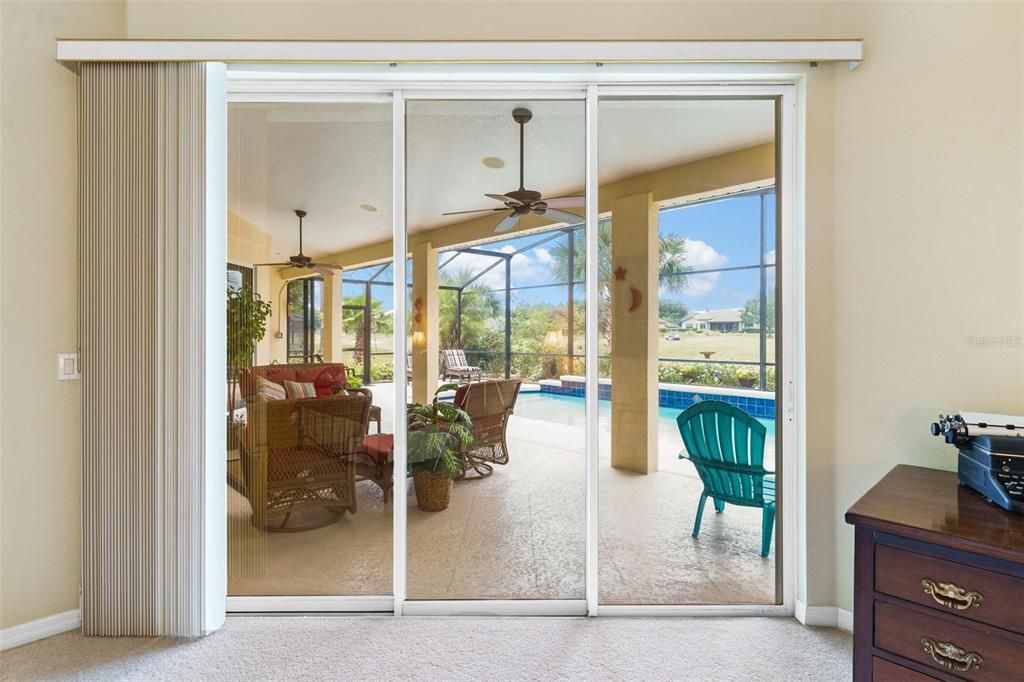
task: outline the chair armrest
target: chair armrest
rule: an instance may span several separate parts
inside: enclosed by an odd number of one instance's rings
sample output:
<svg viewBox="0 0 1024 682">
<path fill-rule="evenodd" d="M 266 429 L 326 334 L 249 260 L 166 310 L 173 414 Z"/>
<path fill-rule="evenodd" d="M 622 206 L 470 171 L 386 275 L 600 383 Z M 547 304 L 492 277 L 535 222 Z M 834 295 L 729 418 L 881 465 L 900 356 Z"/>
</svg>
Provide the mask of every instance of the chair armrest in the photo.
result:
<svg viewBox="0 0 1024 682">
<path fill-rule="evenodd" d="M 679 458 L 689 460 L 697 466 L 716 470 L 761 477 L 770 476 L 772 481 L 774 481 L 774 472 L 770 472 L 760 466 L 755 466 L 710 460 L 702 458 L 695 458 L 690 456 L 684 451 L 680 453 Z"/>
<path fill-rule="evenodd" d="M 369 388 L 363 387 L 356 388 L 346 388 L 345 390 L 349 393 L 359 393 L 364 395 L 368 397 L 372 403 L 373 396 L 372 392 Z"/>
</svg>

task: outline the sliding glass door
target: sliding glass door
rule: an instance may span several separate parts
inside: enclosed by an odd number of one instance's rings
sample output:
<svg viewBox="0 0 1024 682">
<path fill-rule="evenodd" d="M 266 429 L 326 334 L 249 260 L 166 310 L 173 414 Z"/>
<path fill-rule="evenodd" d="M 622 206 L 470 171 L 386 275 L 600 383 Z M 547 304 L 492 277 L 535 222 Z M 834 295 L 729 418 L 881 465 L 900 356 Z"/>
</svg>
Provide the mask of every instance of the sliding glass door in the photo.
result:
<svg viewBox="0 0 1024 682">
<path fill-rule="evenodd" d="M 607 316 L 600 332 L 608 396 L 602 395 L 600 448 L 599 599 L 602 604 L 705 605 L 780 603 L 777 552 L 780 459 L 776 440 L 776 172 L 776 101 L 772 99 L 609 97 L 600 101 L 600 234 L 604 247 L 600 289 Z"/>
<path fill-rule="evenodd" d="M 385 270 L 392 248 L 392 108 L 389 102 L 309 103 L 232 103 L 229 108 L 229 260 L 250 267 L 255 275 L 228 292 L 229 383 L 228 510 L 228 593 L 232 598 L 275 597 L 271 602 L 234 601 L 244 608 L 271 610 L 333 609 L 336 603 L 323 598 L 341 596 L 365 598 L 340 608 L 378 609 L 390 607 L 393 579 L 392 423 L 392 386 L 386 373 L 374 372 L 367 353 L 378 350 L 390 353 L 391 292 L 355 283 L 363 298 L 352 299 L 349 273 L 368 263 Z"/>
<path fill-rule="evenodd" d="M 408 454 L 412 476 L 407 499 L 407 596 L 412 601 L 526 600 L 570 600 L 582 606 L 585 595 L 585 459 L 582 398 L 564 391 L 541 391 L 572 372 L 582 372 L 584 293 L 582 285 L 584 235 L 585 115 L 583 100 L 534 100 L 520 99 L 409 101 L 406 110 L 406 225 L 411 262 Z"/>
<path fill-rule="evenodd" d="M 777 86 L 683 87 L 601 86 L 462 92 L 378 84 L 380 93 L 333 91 L 305 102 L 234 103 L 230 108 L 229 259 L 253 274 L 229 277 L 229 343 L 248 344 L 249 357 L 229 346 L 229 595 L 278 599 L 232 602 L 247 610 L 392 610 L 398 613 L 641 613 L 709 606 L 776 612 L 790 607 L 792 594 L 792 410 L 775 409 L 792 399 L 792 260 L 792 191 L 785 181 L 793 160 L 791 89 Z"/>
<path fill-rule="evenodd" d="M 323 326 L 323 280 L 317 277 L 308 277 L 289 281 L 287 285 L 287 358 L 289 363 L 299 363 L 322 362 L 324 353 L 322 332 Z"/>
</svg>

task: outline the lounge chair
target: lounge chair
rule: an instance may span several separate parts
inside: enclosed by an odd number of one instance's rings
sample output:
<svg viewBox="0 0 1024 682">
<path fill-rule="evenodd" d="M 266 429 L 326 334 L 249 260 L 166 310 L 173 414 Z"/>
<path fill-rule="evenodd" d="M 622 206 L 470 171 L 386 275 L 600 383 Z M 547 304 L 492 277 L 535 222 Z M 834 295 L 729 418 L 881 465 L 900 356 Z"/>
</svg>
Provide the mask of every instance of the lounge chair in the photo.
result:
<svg viewBox="0 0 1024 682">
<path fill-rule="evenodd" d="M 469 365 L 464 351 L 461 349 L 442 350 L 443 378 L 446 380 L 450 378 L 459 381 L 465 381 L 482 380 L 482 368 Z"/>
<path fill-rule="evenodd" d="M 692 461 L 704 485 L 697 511 L 692 536 L 698 538 L 704 508 L 708 496 L 712 498 L 716 512 L 723 512 L 727 503 L 762 509 L 762 539 L 761 556 L 766 557 L 770 552 L 776 508 L 775 499 L 775 475 L 763 467 L 766 427 L 741 409 L 722 401 L 706 400 L 693 405 L 678 416 L 677 424 L 686 449 L 678 458 Z"/>
<path fill-rule="evenodd" d="M 493 473 L 493 464 L 508 464 L 509 452 L 506 440 L 508 421 L 513 412 L 521 386 L 520 379 L 481 381 L 463 385 L 457 391 L 453 402 L 468 414 L 472 422 L 473 444 L 463 449 L 463 473 L 460 479 L 485 477 Z"/>
</svg>

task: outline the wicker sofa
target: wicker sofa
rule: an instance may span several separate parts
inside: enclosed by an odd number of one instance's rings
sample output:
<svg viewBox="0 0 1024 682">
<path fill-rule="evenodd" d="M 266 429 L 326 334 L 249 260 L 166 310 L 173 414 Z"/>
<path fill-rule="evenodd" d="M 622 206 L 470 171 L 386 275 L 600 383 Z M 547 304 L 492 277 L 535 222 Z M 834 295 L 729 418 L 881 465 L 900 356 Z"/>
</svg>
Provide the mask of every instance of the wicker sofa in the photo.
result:
<svg viewBox="0 0 1024 682">
<path fill-rule="evenodd" d="M 346 389 L 349 375 L 346 365 L 339 363 L 313 363 L 311 364 L 279 364 L 257 365 L 242 371 L 239 380 L 240 393 L 247 402 L 256 394 L 256 376 L 262 376 L 268 380 L 283 385 L 284 380 L 313 383 L 318 398 L 334 396 L 340 389 Z"/>
</svg>

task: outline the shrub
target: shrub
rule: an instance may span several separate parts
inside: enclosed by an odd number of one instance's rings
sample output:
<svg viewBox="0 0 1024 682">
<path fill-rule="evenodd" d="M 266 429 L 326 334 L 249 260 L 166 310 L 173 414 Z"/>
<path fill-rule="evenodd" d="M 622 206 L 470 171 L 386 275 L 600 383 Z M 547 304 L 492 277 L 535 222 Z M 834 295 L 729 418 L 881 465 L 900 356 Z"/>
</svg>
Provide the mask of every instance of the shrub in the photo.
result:
<svg viewBox="0 0 1024 682">
<path fill-rule="evenodd" d="M 658 374 L 660 382 L 706 386 L 739 387 L 757 387 L 759 378 L 759 368 L 752 366 L 708 363 L 660 362 Z M 766 390 L 773 391 L 775 387 L 775 369 L 768 366 L 766 374 Z"/>
<path fill-rule="evenodd" d="M 394 379 L 393 361 L 389 360 L 382 360 L 372 363 L 370 370 L 370 376 L 371 382 L 375 382 L 390 381 Z"/>
</svg>

